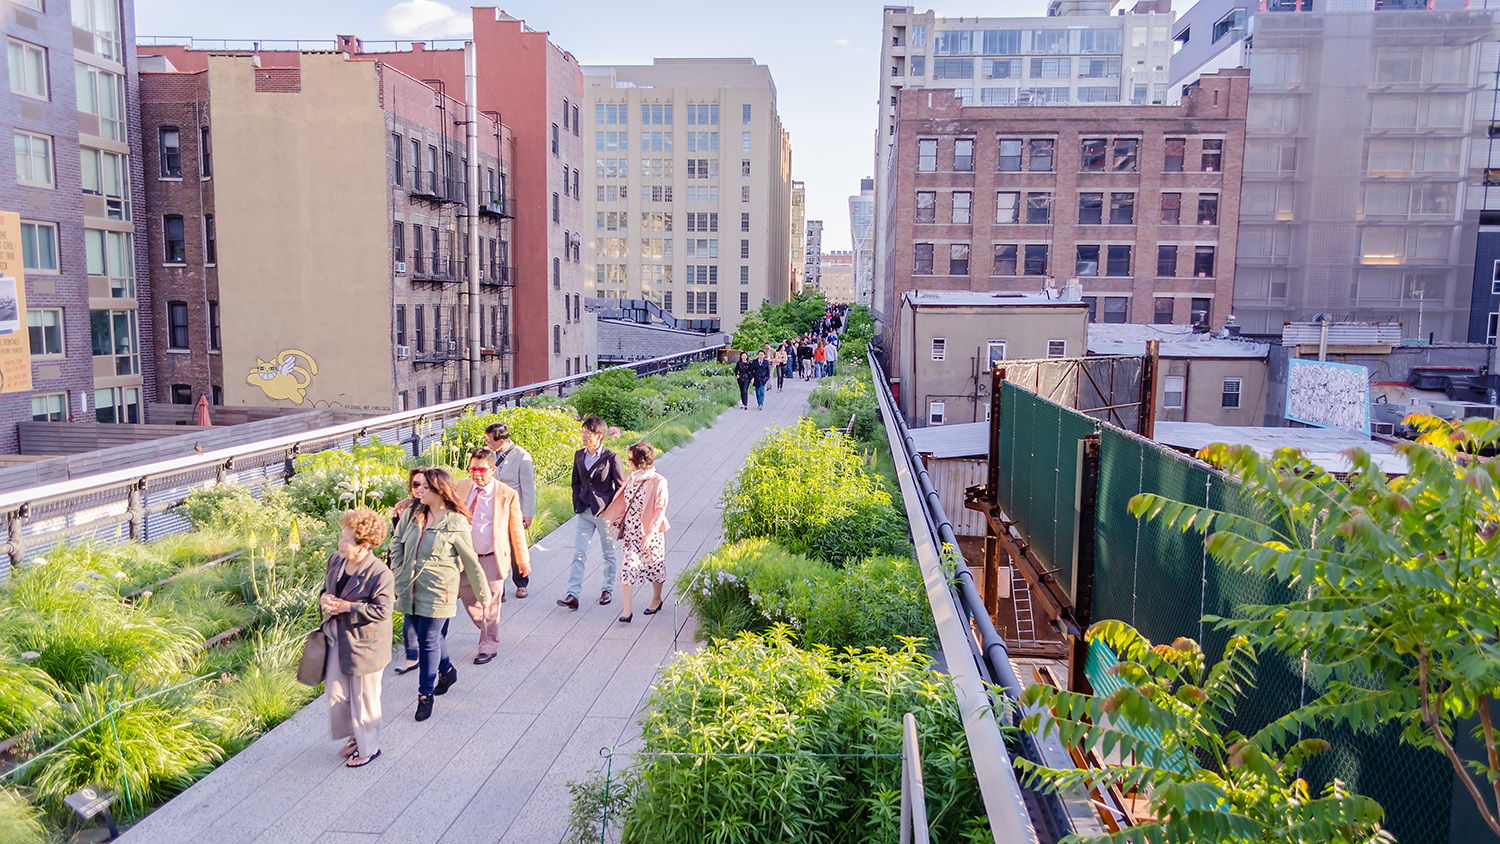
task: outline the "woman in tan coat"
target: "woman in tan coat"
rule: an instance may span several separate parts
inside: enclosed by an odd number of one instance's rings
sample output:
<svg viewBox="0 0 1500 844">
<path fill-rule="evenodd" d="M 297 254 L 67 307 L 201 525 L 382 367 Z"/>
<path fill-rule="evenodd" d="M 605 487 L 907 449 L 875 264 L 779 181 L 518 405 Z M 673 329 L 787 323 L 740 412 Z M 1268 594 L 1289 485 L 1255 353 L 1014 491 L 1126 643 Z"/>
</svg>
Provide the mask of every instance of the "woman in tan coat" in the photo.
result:
<svg viewBox="0 0 1500 844">
<path fill-rule="evenodd" d="M 318 601 L 324 616 L 323 632 L 329 641 L 325 669 L 325 686 L 330 708 L 330 727 L 332 739 L 348 739 L 342 751 L 350 768 L 362 767 L 380 756 L 381 682 L 383 670 L 391 660 L 394 580 L 391 570 L 371 551 L 386 539 L 387 521 L 372 510 L 363 508 L 346 512 L 339 521 L 343 529 L 336 552 L 328 560 L 323 590 Z"/>
</svg>

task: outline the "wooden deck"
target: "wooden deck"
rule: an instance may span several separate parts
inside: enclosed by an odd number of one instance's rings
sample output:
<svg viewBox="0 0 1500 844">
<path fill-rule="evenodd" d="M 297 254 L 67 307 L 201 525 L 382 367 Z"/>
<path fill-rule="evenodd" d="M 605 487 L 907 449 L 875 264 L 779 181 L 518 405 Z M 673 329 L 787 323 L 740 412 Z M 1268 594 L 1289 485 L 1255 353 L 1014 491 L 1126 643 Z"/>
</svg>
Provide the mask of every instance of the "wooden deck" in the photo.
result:
<svg viewBox="0 0 1500 844">
<path fill-rule="evenodd" d="M 560 842 L 564 834 L 569 801 L 568 780 L 581 780 L 602 761 L 600 750 L 612 746 L 628 747 L 638 738 L 637 719 L 657 672 L 680 650 L 693 649 L 695 624 L 684 606 L 674 628 L 672 581 L 685 566 L 720 545 L 719 495 L 756 441 L 769 426 L 790 424 L 803 414 L 811 384 L 789 381 L 785 393 L 769 393 L 765 410 L 730 409 L 711 427 L 657 462 L 671 489 L 667 600 L 660 615 L 641 615 L 650 598 L 637 593 L 632 624 L 617 623 L 621 601 L 599 607 L 602 560 L 595 544 L 578 612 L 554 604 L 564 594 L 575 529 L 571 520 L 533 547 L 530 597 L 504 603 L 500 657 L 486 666 L 472 665 L 478 633 L 462 612 L 450 628 L 450 646 L 460 679 L 423 724 L 414 722 L 416 675 L 386 675 L 383 688 L 384 720 L 382 757 L 363 769 L 345 769 L 327 727 L 326 700 L 320 698 L 121 836 L 128 844 L 267 844 L 381 842 L 440 844 Z"/>
</svg>

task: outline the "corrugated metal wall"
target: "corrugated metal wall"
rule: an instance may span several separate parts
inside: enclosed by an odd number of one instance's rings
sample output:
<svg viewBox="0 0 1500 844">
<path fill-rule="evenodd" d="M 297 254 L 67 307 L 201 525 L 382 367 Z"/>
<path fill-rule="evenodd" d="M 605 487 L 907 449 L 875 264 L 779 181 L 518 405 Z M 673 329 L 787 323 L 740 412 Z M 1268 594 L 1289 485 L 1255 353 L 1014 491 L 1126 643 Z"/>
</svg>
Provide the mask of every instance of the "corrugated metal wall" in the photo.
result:
<svg viewBox="0 0 1500 844">
<path fill-rule="evenodd" d="M 986 460 L 962 458 L 927 460 L 927 467 L 941 502 L 952 523 L 956 535 L 980 537 L 985 536 L 985 519 L 981 512 L 966 509 L 964 505 L 964 492 L 967 487 L 985 483 L 987 471 Z"/>
</svg>

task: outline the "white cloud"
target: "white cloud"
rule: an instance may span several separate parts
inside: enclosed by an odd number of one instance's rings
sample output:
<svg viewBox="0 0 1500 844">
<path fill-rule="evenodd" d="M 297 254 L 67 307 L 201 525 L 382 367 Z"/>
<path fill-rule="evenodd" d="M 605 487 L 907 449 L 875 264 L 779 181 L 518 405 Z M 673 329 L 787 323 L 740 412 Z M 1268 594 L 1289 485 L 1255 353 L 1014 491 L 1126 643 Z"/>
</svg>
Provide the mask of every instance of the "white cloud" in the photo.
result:
<svg viewBox="0 0 1500 844">
<path fill-rule="evenodd" d="M 834 43 L 839 46 L 847 46 L 851 43 L 849 39 L 843 38 L 837 38 Z"/>
<path fill-rule="evenodd" d="M 379 21 L 385 30 L 397 37 L 410 39 L 468 37 L 472 31 L 472 22 L 467 10 L 460 11 L 438 0 L 404 0 L 388 8 Z"/>
</svg>

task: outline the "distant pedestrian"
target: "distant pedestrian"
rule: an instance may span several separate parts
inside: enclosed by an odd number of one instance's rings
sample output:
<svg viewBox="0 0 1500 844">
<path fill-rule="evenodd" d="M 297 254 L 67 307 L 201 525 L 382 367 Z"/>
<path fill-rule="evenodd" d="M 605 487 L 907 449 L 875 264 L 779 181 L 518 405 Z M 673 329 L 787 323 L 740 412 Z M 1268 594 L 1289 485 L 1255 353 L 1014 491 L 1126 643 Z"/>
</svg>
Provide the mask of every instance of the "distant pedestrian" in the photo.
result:
<svg viewBox="0 0 1500 844">
<path fill-rule="evenodd" d="M 495 452 L 497 464 L 495 479 L 518 493 L 522 527 L 528 531 L 534 518 L 536 498 L 534 461 L 531 454 L 511 439 L 508 424 L 496 423 L 486 427 L 485 438 L 490 449 Z M 529 564 L 524 573 L 520 566 L 513 566 L 511 578 L 515 584 L 515 597 L 522 600 L 528 596 L 529 574 Z"/>
<path fill-rule="evenodd" d="M 623 483 L 623 468 L 618 455 L 602 445 L 608 425 L 599 416 L 589 415 L 583 419 L 580 433 L 581 447 L 575 453 L 572 471 L 572 493 L 577 525 L 575 536 L 575 551 L 570 570 L 567 595 L 557 601 L 558 605 L 574 610 L 578 609 L 589 547 L 593 536 L 597 533 L 602 549 L 605 566 L 602 591 L 598 603 L 607 606 L 612 600 L 612 590 L 618 568 L 618 561 L 615 540 L 606 521 L 599 516 Z"/>
<path fill-rule="evenodd" d="M 623 520 L 624 566 L 621 573 L 622 613 L 618 620 L 624 623 L 633 621 L 632 604 L 633 587 L 650 582 L 653 589 L 652 600 L 642 612 L 650 616 L 661 610 L 663 585 L 666 575 L 664 534 L 670 527 L 666 517 L 668 502 L 668 483 L 654 468 L 655 448 L 648 443 L 637 443 L 629 449 L 631 471 L 626 482 L 600 517 L 614 521 Z"/>
<path fill-rule="evenodd" d="M 380 756 L 381 684 L 383 670 L 391 660 L 394 577 L 389 567 L 372 552 L 387 537 L 386 521 L 373 510 L 362 508 L 345 512 L 338 522 L 342 528 L 337 551 L 328 558 L 319 605 L 324 615 L 322 630 L 329 643 L 323 676 L 329 705 L 331 739 L 347 739 L 342 752 L 348 768 L 362 767 Z"/>
<path fill-rule="evenodd" d="M 771 363 L 775 371 L 777 387 L 777 392 L 782 392 L 788 359 L 787 346 L 787 341 L 782 341 L 775 349 L 771 358 Z"/>
<path fill-rule="evenodd" d="M 824 372 L 826 357 L 826 340 L 819 339 L 813 353 L 813 366 L 814 378 L 822 378 L 826 372 Z"/>
<path fill-rule="evenodd" d="M 460 584 L 460 596 L 471 619 L 481 632 L 474 664 L 484 665 L 495 659 L 499 644 L 499 629 L 505 580 L 513 567 L 530 574 L 529 550 L 523 525 L 518 493 L 495 478 L 495 454 L 490 448 L 480 447 L 469 453 L 468 477 L 458 482 L 459 495 L 471 513 L 471 541 L 492 594 L 488 602 L 478 602 L 466 584 Z"/>
<path fill-rule="evenodd" d="M 771 375 L 771 368 L 765 351 L 760 351 L 753 365 L 754 369 L 752 379 L 754 386 L 759 410 L 763 410 L 764 406 L 765 390 Z"/>
<path fill-rule="evenodd" d="M 810 339 L 806 335 L 800 339 L 797 351 L 798 355 L 799 371 L 804 380 L 809 380 L 811 376 L 811 372 L 813 364 L 814 353 Z"/>
<path fill-rule="evenodd" d="M 838 349 L 836 344 L 830 342 L 824 348 L 826 373 L 829 376 L 834 376 L 836 368 L 835 365 L 839 358 Z"/>
<path fill-rule="evenodd" d="M 757 368 L 755 363 L 750 360 L 747 352 L 741 352 L 739 360 L 736 365 L 736 379 L 740 392 L 742 409 L 748 409 L 749 389 L 755 378 Z"/>
</svg>

